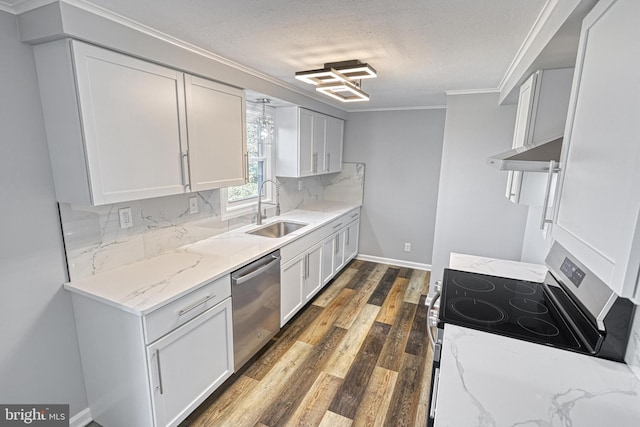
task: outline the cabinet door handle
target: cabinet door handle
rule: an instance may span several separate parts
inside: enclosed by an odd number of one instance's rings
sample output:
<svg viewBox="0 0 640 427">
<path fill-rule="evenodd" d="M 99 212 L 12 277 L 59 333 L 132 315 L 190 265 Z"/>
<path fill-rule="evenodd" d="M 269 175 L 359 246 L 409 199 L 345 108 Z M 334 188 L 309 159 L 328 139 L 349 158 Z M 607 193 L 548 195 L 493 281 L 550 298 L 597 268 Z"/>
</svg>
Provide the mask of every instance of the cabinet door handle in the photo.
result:
<svg viewBox="0 0 640 427">
<path fill-rule="evenodd" d="M 313 155 L 313 164 L 312 169 L 313 173 L 317 173 L 317 161 L 318 157 L 317 152 L 314 152 Z"/>
<path fill-rule="evenodd" d="M 353 214 L 352 213 L 351 218 L 355 218 L 359 215 L 357 212 Z"/>
<path fill-rule="evenodd" d="M 249 179 L 249 157 L 248 153 L 245 153 L 244 155 L 245 159 L 244 166 L 245 168 L 244 173 L 244 177 L 245 183 L 247 183 Z"/>
<path fill-rule="evenodd" d="M 346 230 L 346 239 L 345 243 L 348 247 L 350 244 L 350 228 L 349 226 Z"/>
<path fill-rule="evenodd" d="M 185 189 L 185 193 L 190 191 L 190 172 L 189 159 L 189 155 L 188 151 L 181 154 L 182 168 L 182 183 Z"/>
<path fill-rule="evenodd" d="M 553 174 L 558 171 L 557 170 L 556 162 L 552 160 L 549 164 L 549 171 L 548 171 L 546 187 L 542 211 L 540 226 L 540 230 L 544 230 L 545 224 L 552 223 L 553 220 L 547 219 L 547 212 L 549 203 L 551 186 Z"/>
<path fill-rule="evenodd" d="M 326 156 L 326 163 L 327 161 L 326 169 L 325 169 L 327 172 L 330 171 L 330 153 L 327 153 Z"/>
<path fill-rule="evenodd" d="M 309 277 L 309 254 L 306 254 L 305 259 L 305 278 L 308 279 Z"/>
<path fill-rule="evenodd" d="M 217 297 L 215 296 L 217 295 L 213 294 L 208 296 L 197 302 L 191 306 L 185 309 L 181 310 L 177 315 L 182 316 L 188 313 L 198 307 L 204 304 L 211 299 Z"/>
<path fill-rule="evenodd" d="M 163 388 L 162 375 L 160 357 L 160 353 L 159 349 L 156 349 L 155 354 L 157 362 L 158 378 L 159 386 L 158 384 L 157 390 L 158 388 L 161 395 L 163 394 Z"/>
<path fill-rule="evenodd" d="M 342 223 L 340 223 L 334 226 L 333 227 L 334 230 L 342 226 Z"/>
<path fill-rule="evenodd" d="M 337 255 L 338 255 L 339 252 L 340 236 L 338 233 L 336 236 L 335 243 L 334 254 Z"/>
</svg>

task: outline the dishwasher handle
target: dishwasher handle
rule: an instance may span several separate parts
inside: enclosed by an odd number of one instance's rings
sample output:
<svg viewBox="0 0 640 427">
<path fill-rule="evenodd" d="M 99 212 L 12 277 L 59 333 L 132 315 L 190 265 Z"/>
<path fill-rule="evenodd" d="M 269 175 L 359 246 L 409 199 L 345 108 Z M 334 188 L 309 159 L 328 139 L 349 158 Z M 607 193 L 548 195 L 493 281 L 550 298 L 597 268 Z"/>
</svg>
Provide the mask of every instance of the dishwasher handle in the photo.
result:
<svg viewBox="0 0 640 427">
<path fill-rule="evenodd" d="M 244 275 L 235 277 L 232 275 L 233 285 L 239 285 L 244 283 L 259 275 L 265 271 L 271 268 L 275 263 L 279 263 L 281 257 L 272 254 L 272 260 L 266 264 Z"/>
</svg>

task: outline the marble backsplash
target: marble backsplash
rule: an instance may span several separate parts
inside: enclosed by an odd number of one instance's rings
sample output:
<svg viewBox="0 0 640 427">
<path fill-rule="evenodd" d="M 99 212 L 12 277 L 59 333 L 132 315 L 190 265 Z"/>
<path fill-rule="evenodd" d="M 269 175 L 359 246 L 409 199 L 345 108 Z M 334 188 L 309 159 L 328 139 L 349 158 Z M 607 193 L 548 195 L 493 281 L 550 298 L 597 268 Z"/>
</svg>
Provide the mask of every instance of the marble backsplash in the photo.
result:
<svg viewBox="0 0 640 427">
<path fill-rule="evenodd" d="M 210 190 L 201 192 L 93 207 L 77 206 L 61 203 L 60 210 L 70 280 L 78 280 L 111 269 L 165 253 L 181 246 L 214 236 L 251 223 L 255 220 L 255 214 L 222 220 L 220 214 L 220 190 Z M 278 178 L 282 213 L 322 201 L 338 201 L 362 203 L 364 191 L 364 164 L 344 163 L 342 173 L 302 178 Z M 131 208 L 133 226 L 124 229 L 120 228 L 119 210 L 123 208 Z M 189 199 L 197 196 L 199 213 L 190 214 Z M 273 215 L 275 207 L 268 207 L 268 216 Z M 298 181 L 302 181 L 302 190 L 298 190 Z"/>
</svg>

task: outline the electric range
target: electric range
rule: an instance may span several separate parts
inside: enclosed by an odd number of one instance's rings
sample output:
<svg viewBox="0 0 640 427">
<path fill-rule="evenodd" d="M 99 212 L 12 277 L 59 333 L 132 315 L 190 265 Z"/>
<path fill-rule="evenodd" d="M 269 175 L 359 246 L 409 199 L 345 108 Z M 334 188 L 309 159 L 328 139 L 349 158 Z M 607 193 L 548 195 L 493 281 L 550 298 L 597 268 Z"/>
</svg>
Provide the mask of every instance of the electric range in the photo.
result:
<svg viewBox="0 0 640 427">
<path fill-rule="evenodd" d="M 441 347 L 447 323 L 592 356 L 623 362 L 629 337 L 635 306 L 629 300 L 619 297 L 584 265 L 555 241 L 545 261 L 548 271 L 544 281 L 539 283 L 445 268 L 442 283 L 436 282 L 435 293 L 429 305 L 429 337 L 434 350 L 431 385 L 431 403 L 427 426 L 433 426 L 436 405 L 433 396 L 437 395 Z M 436 327 L 435 337 L 431 328 Z"/>
<path fill-rule="evenodd" d="M 590 354 L 597 343 L 599 332 L 589 324 L 584 325 L 589 332 L 588 336 L 595 342 L 583 343 L 564 318 L 542 284 L 448 269 L 444 272 L 440 311 L 440 321 L 537 343 Z"/>
</svg>

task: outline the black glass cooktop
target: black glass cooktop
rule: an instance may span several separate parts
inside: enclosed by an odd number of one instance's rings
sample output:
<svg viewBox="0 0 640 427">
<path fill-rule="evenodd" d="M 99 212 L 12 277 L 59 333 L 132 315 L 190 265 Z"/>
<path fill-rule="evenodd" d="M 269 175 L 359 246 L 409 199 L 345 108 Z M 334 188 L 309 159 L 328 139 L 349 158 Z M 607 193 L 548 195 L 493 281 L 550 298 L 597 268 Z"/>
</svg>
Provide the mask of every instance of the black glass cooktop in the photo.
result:
<svg viewBox="0 0 640 427">
<path fill-rule="evenodd" d="M 589 352 L 581 343 L 546 293 L 544 287 L 537 283 L 454 270 L 444 269 L 443 286 L 440 304 L 440 321 L 498 334 L 585 353 Z"/>
</svg>

